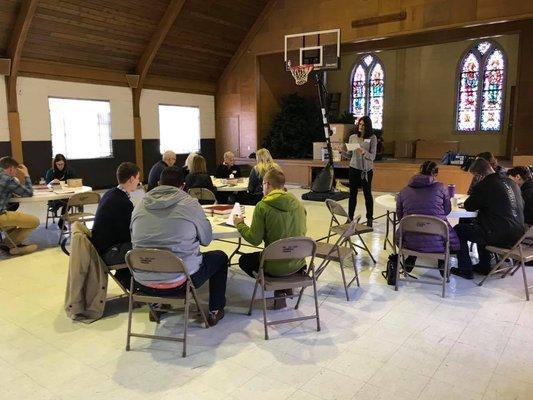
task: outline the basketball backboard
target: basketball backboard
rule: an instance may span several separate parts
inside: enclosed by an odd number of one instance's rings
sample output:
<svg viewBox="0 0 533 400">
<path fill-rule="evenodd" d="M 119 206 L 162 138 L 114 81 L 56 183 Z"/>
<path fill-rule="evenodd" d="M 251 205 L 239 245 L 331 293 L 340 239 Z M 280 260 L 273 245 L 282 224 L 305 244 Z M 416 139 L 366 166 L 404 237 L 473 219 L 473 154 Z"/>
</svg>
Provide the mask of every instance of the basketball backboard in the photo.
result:
<svg viewBox="0 0 533 400">
<path fill-rule="evenodd" d="M 299 65 L 312 64 L 315 70 L 329 70 L 338 69 L 340 65 L 340 29 L 328 30 L 285 35 L 284 44 L 284 58 L 286 71 L 289 71 L 289 67 Z"/>
</svg>

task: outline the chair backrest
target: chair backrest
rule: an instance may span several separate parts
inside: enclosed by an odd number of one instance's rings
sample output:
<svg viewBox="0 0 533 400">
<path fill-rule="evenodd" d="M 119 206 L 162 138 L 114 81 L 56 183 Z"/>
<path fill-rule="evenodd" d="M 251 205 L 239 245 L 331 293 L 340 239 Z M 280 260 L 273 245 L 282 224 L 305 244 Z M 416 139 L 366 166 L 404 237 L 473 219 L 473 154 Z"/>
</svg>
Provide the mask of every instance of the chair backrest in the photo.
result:
<svg viewBox="0 0 533 400">
<path fill-rule="evenodd" d="M 208 201 L 216 202 L 216 198 L 213 192 L 210 190 L 206 188 L 192 188 L 188 190 L 189 195 L 193 196 L 192 197 L 196 198 L 200 201 L 204 201 L 210 202 Z"/>
<path fill-rule="evenodd" d="M 332 216 L 336 219 L 335 216 L 345 217 L 348 218 L 348 214 L 344 208 L 341 204 L 331 199 L 326 199 L 325 201 L 326 205 Z"/>
<path fill-rule="evenodd" d="M 125 259 L 126 263 L 132 272 L 144 272 L 167 273 L 183 273 L 189 278 L 188 270 L 182 260 L 170 251 L 166 250 L 147 248 L 136 248 L 127 252 Z"/>
<path fill-rule="evenodd" d="M 68 199 L 67 208 L 68 210 L 72 207 L 76 207 L 80 206 L 98 204 L 100 200 L 100 194 L 93 192 L 85 192 L 83 193 L 79 193 L 75 194 Z"/>
<path fill-rule="evenodd" d="M 404 234 L 408 232 L 415 233 L 419 233 L 437 235 L 442 237 L 448 248 L 449 242 L 449 230 L 447 224 L 442 220 L 436 217 L 424 215 L 414 214 L 402 218 L 399 224 L 399 233 L 400 247 L 401 249 Z"/>
<path fill-rule="evenodd" d="M 316 252 L 316 244 L 314 240 L 308 237 L 291 237 L 277 240 L 266 247 L 262 253 L 260 266 L 263 267 L 265 261 L 280 261 L 301 260 L 311 256 L 311 266 L 313 263 L 314 256 Z"/>
</svg>

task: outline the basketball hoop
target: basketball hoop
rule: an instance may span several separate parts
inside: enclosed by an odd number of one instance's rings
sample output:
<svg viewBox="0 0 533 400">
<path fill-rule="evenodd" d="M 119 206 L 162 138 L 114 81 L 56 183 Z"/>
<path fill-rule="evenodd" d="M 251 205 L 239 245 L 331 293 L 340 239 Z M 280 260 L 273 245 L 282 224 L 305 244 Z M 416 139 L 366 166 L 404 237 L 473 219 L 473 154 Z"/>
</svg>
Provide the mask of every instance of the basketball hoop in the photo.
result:
<svg viewBox="0 0 533 400">
<path fill-rule="evenodd" d="M 290 66 L 289 64 L 289 68 L 294 78 L 297 85 L 302 85 L 306 83 L 307 82 L 309 73 L 312 71 L 314 66 L 311 64 L 302 64 L 304 65 Z"/>
</svg>

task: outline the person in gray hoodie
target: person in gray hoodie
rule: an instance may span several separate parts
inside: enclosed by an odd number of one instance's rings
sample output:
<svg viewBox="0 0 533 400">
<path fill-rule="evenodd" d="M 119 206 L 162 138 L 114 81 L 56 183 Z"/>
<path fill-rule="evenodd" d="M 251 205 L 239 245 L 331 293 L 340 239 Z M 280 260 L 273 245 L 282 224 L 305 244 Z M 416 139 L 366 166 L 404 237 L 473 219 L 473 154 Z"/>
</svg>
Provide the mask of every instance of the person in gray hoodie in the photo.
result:
<svg viewBox="0 0 533 400">
<path fill-rule="evenodd" d="M 212 240 L 212 228 L 196 198 L 190 196 L 182 190 L 184 178 L 180 168 L 168 167 L 161 173 L 159 186 L 151 190 L 134 208 L 131 221 L 131 235 L 133 248 L 156 248 L 169 250 L 181 258 L 188 269 L 193 284 L 197 289 L 209 279 L 209 311 L 208 321 L 211 326 L 215 325 L 224 315 L 228 260 L 227 254 L 219 250 L 200 253 L 200 245 L 207 246 Z M 158 295 L 171 295 L 182 290 L 186 279 L 185 274 L 140 272 L 133 275 L 139 289 L 148 294 Z"/>
</svg>

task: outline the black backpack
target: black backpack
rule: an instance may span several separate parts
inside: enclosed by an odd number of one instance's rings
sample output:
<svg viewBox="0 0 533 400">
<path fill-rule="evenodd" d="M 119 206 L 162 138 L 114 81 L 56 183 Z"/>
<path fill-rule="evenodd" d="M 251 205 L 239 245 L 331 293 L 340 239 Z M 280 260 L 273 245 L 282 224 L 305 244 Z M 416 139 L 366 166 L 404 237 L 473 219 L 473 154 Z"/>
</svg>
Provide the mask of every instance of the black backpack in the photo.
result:
<svg viewBox="0 0 533 400">
<path fill-rule="evenodd" d="M 384 279 L 386 279 L 388 285 L 396 285 L 396 279 L 398 264 L 398 254 L 393 253 L 389 255 L 387 263 L 386 270 L 381 272 Z"/>
</svg>

